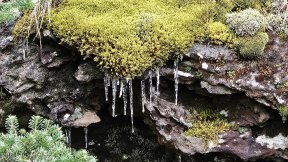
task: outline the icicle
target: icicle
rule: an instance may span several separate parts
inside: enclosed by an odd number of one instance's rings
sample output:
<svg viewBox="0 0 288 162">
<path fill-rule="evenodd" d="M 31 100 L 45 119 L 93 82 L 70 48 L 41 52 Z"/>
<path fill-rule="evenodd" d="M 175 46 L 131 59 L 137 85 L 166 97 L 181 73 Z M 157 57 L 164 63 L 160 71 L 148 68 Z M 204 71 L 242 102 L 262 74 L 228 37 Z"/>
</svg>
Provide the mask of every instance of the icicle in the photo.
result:
<svg viewBox="0 0 288 162">
<path fill-rule="evenodd" d="M 160 94 L 159 88 L 160 82 L 160 70 L 158 67 L 156 70 L 157 82 L 156 86 L 157 90 L 157 98 Z"/>
<path fill-rule="evenodd" d="M 123 96 L 124 110 L 124 115 L 128 114 L 127 113 L 127 80 L 126 83 L 124 80 L 123 83 L 124 84 L 123 87 Z"/>
<path fill-rule="evenodd" d="M 121 80 L 120 87 L 119 99 L 120 98 L 121 98 L 123 93 L 123 89 L 124 83 L 122 82 L 125 82 Z"/>
<path fill-rule="evenodd" d="M 84 128 L 85 138 L 85 149 L 89 148 L 88 147 L 88 127 L 86 127 Z"/>
<path fill-rule="evenodd" d="M 132 84 L 132 80 L 133 79 L 129 80 L 129 88 L 130 102 L 130 106 L 131 120 L 132 129 L 132 133 L 134 133 L 134 128 L 133 113 L 133 89 Z"/>
<path fill-rule="evenodd" d="M 174 62 L 174 74 L 175 88 L 175 105 L 179 104 L 178 103 L 178 82 L 179 84 L 178 77 L 178 60 L 177 58 Z"/>
<path fill-rule="evenodd" d="M 66 142 L 69 147 L 71 147 L 71 128 L 69 127 L 70 128 L 66 128 L 65 130 L 66 134 L 65 132 L 66 136 Z"/>
<path fill-rule="evenodd" d="M 145 80 L 142 80 L 141 83 L 141 88 L 142 102 L 142 111 L 144 114 L 145 110 L 145 103 L 146 99 L 145 94 Z"/>
<path fill-rule="evenodd" d="M 117 86 L 117 79 L 113 78 L 112 81 L 112 99 L 113 97 L 112 106 L 112 117 L 113 117 L 117 116 L 115 114 L 116 98 Z"/>
<path fill-rule="evenodd" d="M 153 94 L 152 89 L 152 73 L 153 72 L 149 71 L 149 82 L 150 88 L 149 86 L 150 90 L 149 94 L 150 92 L 149 96 L 150 94 L 149 99 L 149 106 L 151 110 L 152 106 L 152 92 Z"/>
<path fill-rule="evenodd" d="M 105 97 L 107 102 L 108 100 L 108 92 L 109 94 L 108 90 L 110 89 L 108 89 L 110 85 L 110 77 L 108 73 L 105 73 L 104 81 L 105 91 Z"/>
<path fill-rule="evenodd" d="M 182 157 L 180 153 L 178 156 L 178 158 L 179 162 L 183 161 L 182 160 Z"/>
</svg>

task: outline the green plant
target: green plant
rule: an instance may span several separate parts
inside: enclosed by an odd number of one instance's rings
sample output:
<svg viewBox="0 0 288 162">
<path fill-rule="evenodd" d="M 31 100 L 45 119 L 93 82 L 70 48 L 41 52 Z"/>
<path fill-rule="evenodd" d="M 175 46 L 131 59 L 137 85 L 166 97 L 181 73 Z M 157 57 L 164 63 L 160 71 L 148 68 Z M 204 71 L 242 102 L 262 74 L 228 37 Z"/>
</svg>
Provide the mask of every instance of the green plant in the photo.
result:
<svg viewBox="0 0 288 162">
<path fill-rule="evenodd" d="M 250 130 L 249 129 L 245 127 L 239 127 L 238 130 L 239 133 L 241 134 L 246 132 Z"/>
<path fill-rule="evenodd" d="M 234 70 L 229 70 L 231 71 L 227 71 L 227 76 L 230 78 L 234 78 L 236 75 L 236 71 Z"/>
<path fill-rule="evenodd" d="M 278 109 L 279 113 L 282 118 L 282 120 L 284 123 L 287 119 L 288 115 L 288 107 L 284 105 L 280 105 L 280 107 Z"/>
<path fill-rule="evenodd" d="M 220 17 L 222 17 L 233 8 L 233 3 L 228 0 L 215 1 L 211 0 L 204 1 L 196 0 L 128 0 L 119 0 L 115 1 L 109 0 L 65 0 L 58 7 L 53 10 L 51 17 L 51 27 L 57 36 L 60 38 L 61 42 L 72 46 L 76 46 L 83 55 L 91 55 L 99 65 L 101 69 L 108 72 L 116 77 L 124 77 L 131 78 L 142 75 L 144 71 L 164 65 L 169 58 L 174 58 L 187 52 L 195 40 L 202 41 L 206 31 L 207 25 Z"/>
<path fill-rule="evenodd" d="M 184 135 L 196 137 L 200 138 L 205 141 L 206 144 L 211 141 L 215 142 L 220 134 L 231 129 L 234 125 L 235 124 L 231 124 L 224 118 L 218 113 L 212 111 L 206 110 L 208 111 L 202 111 L 198 114 L 193 115 L 190 120 L 191 124 L 192 122 L 192 127 L 185 131 Z"/>
<path fill-rule="evenodd" d="M 266 21 L 264 16 L 257 10 L 249 8 L 249 9 L 244 10 L 239 12 L 235 12 L 227 14 L 227 19 L 226 21 L 232 30 L 233 29 L 236 33 L 236 34 L 240 36 L 251 35 L 255 35 L 258 30 L 259 32 L 259 29 L 265 29 Z"/>
<path fill-rule="evenodd" d="M 241 57 L 248 59 L 256 59 L 262 56 L 265 48 L 265 46 L 268 42 L 269 39 L 267 33 L 259 32 L 261 33 L 257 33 L 255 36 L 251 36 L 239 37 L 235 40 L 234 45 L 236 49 L 239 53 Z"/>
<path fill-rule="evenodd" d="M 258 10 L 262 10 L 267 8 L 268 7 L 269 7 L 272 2 L 272 0 L 234 0 L 235 4 L 235 8 L 239 10 L 241 10 L 249 8 L 254 8 Z"/>
<path fill-rule="evenodd" d="M 33 6 L 33 4 L 31 0 L 16 0 L 9 2 L 5 3 L 1 3 L 0 6 L 0 23 L 9 23 L 13 21 L 19 17 L 21 12 L 31 9 Z"/>
<path fill-rule="evenodd" d="M 228 26 L 220 22 L 213 22 L 215 23 L 210 23 L 208 26 L 208 30 L 207 35 L 209 40 L 213 43 L 219 45 L 226 43 L 227 44 L 232 44 L 233 42 L 233 34 L 230 30 Z"/>
<path fill-rule="evenodd" d="M 60 127 L 51 123 L 51 121 L 44 119 L 39 116 L 33 116 L 29 123 L 30 132 L 26 132 L 25 130 L 21 129 L 19 131 L 19 124 L 16 116 L 10 116 L 6 119 L 6 123 L 7 133 L 6 134 L 2 133 L 0 135 L 0 162 L 17 162 L 32 161 L 39 162 L 43 161 L 56 162 L 62 161 L 77 162 L 94 162 L 97 160 L 93 157 L 88 155 L 86 151 L 75 151 L 70 149 L 66 147 L 63 141 L 64 136 L 63 135 Z"/>
</svg>

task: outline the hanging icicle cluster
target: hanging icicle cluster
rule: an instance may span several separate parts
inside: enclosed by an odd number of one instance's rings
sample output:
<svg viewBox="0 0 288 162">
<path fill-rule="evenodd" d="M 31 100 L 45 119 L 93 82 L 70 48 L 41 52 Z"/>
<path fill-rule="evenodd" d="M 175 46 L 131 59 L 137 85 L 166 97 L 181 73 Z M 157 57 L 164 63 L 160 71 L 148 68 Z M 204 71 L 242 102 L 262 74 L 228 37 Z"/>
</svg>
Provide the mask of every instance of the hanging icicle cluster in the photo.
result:
<svg viewBox="0 0 288 162">
<path fill-rule="evenodd" d="M 113 78 L 107 73 L 105 73 L 104 82 L 105 91 L 105 95 L 106 101 L 108 101 L 109 95 L 109 87 L 112 83 L 112 116 L 116 118 L 116 98 L 118 87 L 120 84 L 119 97 L 119 98 L 123 97 L 124 111 L 124 115 L 127 115 L 127 107 L 128 99 L 127 92 L 129 92 L 129 105 L 131 118 L 132 132 L 133 134 L 134 130 L 134 124 L 133 117 L 134 113 L 133 106 L 133 94 L 132 79 L 124 79 L 118 80 L 120 79 Z M 179 104 L 178 103 L 178 64 L 179 60 L 177 58 L 174 62 L 174 69 L 175 91 L 175 105 Z M 149 109 L 151 109 L 153 105 L 153 75 L 152 71 L 149 71 L 148 75 L 149 79 Z M 155 97 L 154 102 L 157 101 L 160 94 L 160 88 L 159 90 L 160 82 L 160 68 L 157 68 L 155 72 L 156 78 L 156 93 Z M 145 110 L 145 106 L 146 98 L 145 91 L 146 87 L 145 84 L 145 80 L 141 80 L 141 87 L 142 107 L 142 111 L 144 114 Z"/>
</svg>

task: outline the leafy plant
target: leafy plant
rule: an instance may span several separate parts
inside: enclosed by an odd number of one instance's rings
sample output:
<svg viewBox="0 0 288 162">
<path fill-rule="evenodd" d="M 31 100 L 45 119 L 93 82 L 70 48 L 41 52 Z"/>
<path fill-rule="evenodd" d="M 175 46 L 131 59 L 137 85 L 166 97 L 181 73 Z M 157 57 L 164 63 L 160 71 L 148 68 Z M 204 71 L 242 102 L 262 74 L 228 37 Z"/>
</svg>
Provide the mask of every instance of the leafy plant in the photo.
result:
<svg viewBox="0 0 288 162">
<path fill-rule="evenodd" d="M 26 132 L 25 130 L 21 129 L 19 131 L 19 124 L 16 116 L 9 116 L 6 120 L 6 128 L 8 133 L 5 134 L 3 133 L 0 134 L 0 162 L 18 162 L 29 161 L 42 162 L 46 161 L 53 162 L 57 162 L 61 161 L 66 162 L 66 161 L 73 162 L 96 162 L 96 159 L 93 157 L 88 155 L 86 151 L 83 150 L 79 151 L 75 151 L 70 149 L 66 147 L 63 141 L 65 139 L 59 126 L 52 124 L 52 122 L 39 116 L 33 116 L 29 123 L 30 132 Z"/>
</svg>

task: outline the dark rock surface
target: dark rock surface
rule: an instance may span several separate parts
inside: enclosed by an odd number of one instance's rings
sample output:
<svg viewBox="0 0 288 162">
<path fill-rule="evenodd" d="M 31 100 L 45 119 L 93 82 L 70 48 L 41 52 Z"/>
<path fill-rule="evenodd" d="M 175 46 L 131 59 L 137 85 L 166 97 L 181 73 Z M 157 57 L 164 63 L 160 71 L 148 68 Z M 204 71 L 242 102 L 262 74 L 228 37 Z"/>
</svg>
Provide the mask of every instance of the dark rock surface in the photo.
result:
<svg viewBox="0 0 288 162">
<path fill-rule="evenodd" d="M 160 71 L 161 77 L 160 90 L 161 94 L 157 100 L 153 93 L 154 102 L 150 108 L 149 101 L 145 100 L 146 110 L 144 117 L 145 121 L 154 131 L 158 136 L 160 143 L 189 155 L 200 153 L 218 152 L 232 154 L 246 160 L 280 157 L 288 160 L 287 148 L 279 149 L 270 146 L 277 142 L 272 138 L 281 133 L 285 136 L 288 136 L 287 125 L 275 119 L 281 118 L 276 111 L 280 106 L 288 106 L 288 61 L 288 41 L 281 41 L 274 34 L 270 34 L 270 41 L 266 48 L 264 57 L 257 61 L 242 60 L 232 51 L 221 46 L 196 44 L 180 63 L 179 68 L 179 82 L 181 87 L 179 91 L 179 106 L 174 105 L 174 85 L 170 83 L 173 79 L 174 71 L 169 65 Z M 13 37 L 11 33 L 11 26 L 0 26 L 0 86 L 16 101 L 38 114 L 46 116 L 64 126 L 86 127 L 90 124 L 100 122 L 97 112 L 104 106 L 109 107 L 110 102 L 105 102 L 103 79 L 104 75 L 93 61 L 85 61 L 73 50 L 60 46 L 52 40 L 44 41 L 42 50 L 34 43 L 30 43 L 28 47 L 20 43 L 13 42 Z M 240 127 L 244 127 L 246 131 L 230 130 L 220 135 L 217 143 L 206 146 L 201 138 L 190 137 L 183 134 L 188 128 L 193 127 L 193 123 L 189 123 L 187 119 L 193 115 L 192 111 L 203 108 L 209 108 L 226 115 L 230 122 L 234 122 Z M 272 131 L 276 132 L 271 136 L 271 140 L 260 142 L 255 139 L 263 135 L 267 135 Z M 271 121 L 276 121 L 281 126 L 276 130 L 267 128 L 273 125 Z M 140 105 L 141 94 L 135 93 L 135 105 Z M 137 116 L 142 116 L 138 112 L 141 106 L 135 106 Z M 135 89 L 139 89 L 139 84 L 133 84 Z M 0 106 L 0 117 L 4 113 Z M 51 33 L 47 37 L 55 39 Z M 122 107 L 122 101 L 116 101 Z"/>
</svg>

